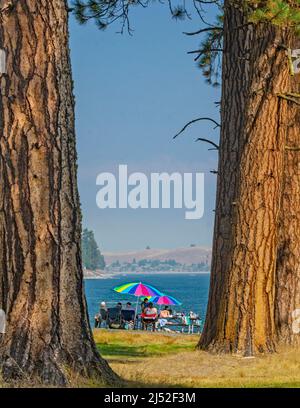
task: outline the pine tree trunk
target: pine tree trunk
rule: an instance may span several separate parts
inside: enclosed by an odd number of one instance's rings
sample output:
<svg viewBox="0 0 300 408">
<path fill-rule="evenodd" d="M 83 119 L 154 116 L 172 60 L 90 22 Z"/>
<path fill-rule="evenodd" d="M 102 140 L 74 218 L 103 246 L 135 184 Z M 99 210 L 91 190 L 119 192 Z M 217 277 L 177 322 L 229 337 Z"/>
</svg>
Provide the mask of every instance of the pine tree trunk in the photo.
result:
<svg viewBox="0 0 300 408">
<path fill-rule="evenodd" d="M 286 135 L 281 124 L 287 113 L 287 104 L 276 94 L 286 91 L 288 84 L 288 65 L 285 51 L 279 46 L 285 42 L 281 30 L 273 26 L 247 24 L 244 12 L 226 1 L 225 6 L 222 105 L 222 121 L 217 191 L 217 199 L 210 292 L 206 323 L 199 344 L 200 348 L 224 352 L 239 352 L 245 355 L 252 355 L 258 352 L 273 351 L 275 330 L 274 315 L 274 289 L 277 243 L 277 228 L 280 207 L 284 161 L 284 148 Z"/>
<path fill-rule="evenodd" d="M 1 75 L 0 120 L 0 171 L 2 180 L 0 186 L 0 306 L 6 311 L 8 320 L 7 331 L 1 343 L 0 352 L 3 374 L 6 379 L 38 376 L 46 383 L 65 385 L 67 368 L 82 374 L 99 376 L 105 381 L 113 382 L 119 380 L 97 353 L 88 321 L 84 293 L 80 243 L 81 233 L 81 217 L 76 175 L 76 154 L 74 124 L 74 104 L 68 43 L 67 4 L 64 0 L 43 1 L 39 0 L 23 0 L 15 2 L 12 9 L 3 13 L 0 29 L 0 47 L 7 52 L 7 75 Z M 7 5 L 7 1 L 0 1 L 1 8 Z"/>
<path fill-rule="evenodd" d="M 275 304 L 275 320 L 278 339 L 279 343 L 298 345 L 300 344 L 300 337 L 293 327 L 293 313 L 296 309 L 300 309 L 300 202 L 300 106 L 293 102 L 286 101 L 288 108 L 288 114 L 286 122 L 286 141 L 285 162 L 283 192 L 279 228 L 279 241 L 277 257 L 276 291 Z M 289 92 L 296 94 L 300 94 L 300 75 L 290 76 Z M 289 42 L 286 46 L 292 49 L 300 49 L 300 39 L 292 36 Z M 295 97 L 295 100 L 300 103 L 300 98 Z"/>
</svg>

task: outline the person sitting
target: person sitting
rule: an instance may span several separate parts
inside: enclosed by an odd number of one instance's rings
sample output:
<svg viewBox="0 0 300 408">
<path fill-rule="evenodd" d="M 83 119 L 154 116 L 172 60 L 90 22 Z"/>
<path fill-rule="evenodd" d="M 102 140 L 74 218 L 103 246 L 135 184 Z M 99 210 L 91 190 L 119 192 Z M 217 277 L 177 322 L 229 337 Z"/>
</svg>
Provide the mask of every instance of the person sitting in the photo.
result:
<svg viewBox="0 0 300 408">
<path fill-rule="evenodd" d="M 197 320 L 199 317 L 197 314 L 192 311 L 190 311 L 189 314 L 189 318 L 192 320 Z"/>
<path fill-rule="evenodd" d="M 100 311 L 103 310 L 107 312 L 106 302 L 104 301 L 103 300 L 100 304 Z"/>
<path fill-rule="evenodd" d="M 116 306 L 120 311 L 122 310 L 123 306 L 121 302 L 118 302 Z"/>
<path fill-rule="evenodd" d="M 145 297 L 142 303 L 141 302 L 141 306 L 142 314 L 146 308 L 149 304 L 148 298 Z"/>
<path fill-rule="evenodd" d="M 108 308 L 108 314 L 107 323 L 109 328 L 114 329 L 118 329 L 122 328 L 122 321 L 121 314 L 122 310 L 121 310 L 120 306 L 115 306 L 117 307 Z"/>
<path fill-rule="evenodd" d="M 155 315 L 157 316 L 158 312 L 157 314 L 157 309 L 151 301 L 146 308 L 145 307 L 144 314 L 147 316 L 151 316 Z"/>
<path fill-rule="evenodd" d="M 167 318 L 171 317 L 171 314 L 169 309 L 168 306 L 165 306 L 164 311 L 163 309 L 160 313 L 160 318 L 164 319 L 168 319 Z"/>
<path fill-rule="evenodd" d="M 100 320 L 99 313 L 97 313 L 94 317 L 94 328 L 96 328 L 94 329 L 99 328 Z"/>
<path fill-rule="evenodd" d="M 123 327 L 126 329 L 133 329 L 135 324 L 135 310 L 132 306 L 131 302 L 127 302 L 125 309 L 122 309 L 121 314 L 122 321 L 123 323 Z"/>
<path fill-rule="evenodd" d="M 158 319 L 158 314 L 157 310 L 154 306 L 152 302 L 150 302 L 147 307 L 146 307 L 142 313 L 141 318 L 142 316 L 142 328 L 143 330 L 147 328 L 148 325 L 152 325 L 152 330 L 155 331 L 156 329 L 156 323 Z"/>
<path fill-rule="evenodd" d="M 102 323 L 106 324 L 108 313 L 107 306 L 106 308 L 106 304 L 103 300 L 100 305 L 99 313 L 95 316 L 95 328 L 101 328 L 102 324 Z"/>
<path fill-rule="evenodd" d="M 127 302 L 126 305 L 126 309 L 124 310 L 136 310 L 132 307 L 132 303 L 131 302 Z"/>
</svg>

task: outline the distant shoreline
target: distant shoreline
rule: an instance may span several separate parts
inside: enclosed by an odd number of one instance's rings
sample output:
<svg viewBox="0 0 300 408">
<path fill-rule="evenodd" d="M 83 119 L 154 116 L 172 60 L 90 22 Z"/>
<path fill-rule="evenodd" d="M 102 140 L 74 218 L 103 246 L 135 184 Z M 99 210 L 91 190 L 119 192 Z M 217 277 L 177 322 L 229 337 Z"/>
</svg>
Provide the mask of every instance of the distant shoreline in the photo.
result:
<svg viewBox="0 0 300 408">
<path fill-rule="evenodd" d="M 182 271 L 158 271 L 156 272 L 150 271 L 148 272 L 116 272 L 112 273 L 110 272 L 92 276 L 84 276 L 84 279 L 89 280 L 106 279 L 110 279 L 114 277 L 138 275 L 191 275 L 203 275 L 210 274 L 210 271 L 190 271 L 186 272 Z"/>
</svg>

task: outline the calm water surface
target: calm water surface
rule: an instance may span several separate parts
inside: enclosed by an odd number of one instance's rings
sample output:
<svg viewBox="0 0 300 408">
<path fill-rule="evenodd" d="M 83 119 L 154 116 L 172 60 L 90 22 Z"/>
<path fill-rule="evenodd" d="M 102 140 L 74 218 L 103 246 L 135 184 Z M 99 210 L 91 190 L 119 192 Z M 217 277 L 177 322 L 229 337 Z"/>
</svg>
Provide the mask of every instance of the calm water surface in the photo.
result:
<svg viewBox="0 0 300 408">
<path fill-rule="evenodd" d="M 207 305 L 210 274 L 160 274 L 150 275 L 128 274 L 125 276 L 119 275 L 115 277 L 106 279 L 95 279 L 85 280 L 85 285 L 90 321 L 93 326 L 94 322 L 94 315 L 98 312 L 100 301 L 106 301 L 110 306 L 120 301 L 125 303 L 129 300 L 136 305 L 136 297 L 128 295 L 124 295 L 114 292 L 112 288 L 126 283 L 143 281 L 141 282 L 152 285 L 161 291 L 174 297 L 182 302 L 182 306 L 173 307 L 173 310 L 188 312 L 192 310 L 200 315 L 204 319 Z"/>
</svg>

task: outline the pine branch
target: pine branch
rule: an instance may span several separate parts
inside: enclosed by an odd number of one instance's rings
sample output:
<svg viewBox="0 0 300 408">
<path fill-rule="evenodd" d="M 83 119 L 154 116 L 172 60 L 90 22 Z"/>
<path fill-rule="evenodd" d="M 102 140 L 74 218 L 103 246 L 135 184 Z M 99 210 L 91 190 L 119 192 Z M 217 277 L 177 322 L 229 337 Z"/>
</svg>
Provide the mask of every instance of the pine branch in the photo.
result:
<svg viewBox="0 0 300 408">
<path fill-rule="evenodd" d="M 151 5 L 155 0 L 73 0 L 73 12 L 77 20 L 81 25 L 93 19 L 100 28 L 106 27 L 119 20 L 121 24 L 121 31 L 122 33 L 126 27 L 129 33 L 132 31 L 130 27 L 129 13 L 133 6 L 140 6 L 145 8 Z M 159 0 L 160 3 L 168 5 L 170 13 L 173 19 L 178 20 L 182 20 L 186 18 L 191 19 L 191 15 L 186 0 Z M 201 19 L 207 25 L 211 24 L 206 23 L 203 17 L 205 12 L 202 8 L 202 5 L 214 4 L 220 8 L 219 0 L 193 0 L 192 7 L 195 8 Z M 175 5 L 172 3 L 181 3 Z"/>
<path fill-rule="evenodd" d="M 209 50 L 205 49 L 199 50 L 195 50 L 187 52 L 187 54 L 198 54 L 196 58 L 194 60 L 196 61 L 203 55 L 209 52 L 210 53 L 217 52 L 223 52 L 223 49 L 211 48 Z"/>
<path fill-rule="evenodd" d="M 204 33 L 204 32 L 213 31 L 223 31 L 223 27 L 213 26 L 215 27 L 209 27 L 202 29 L 199 30 L 194 32 L 184 32 L 182 33 L 188 36 L 192 36 Z"/>
<path fill-rule="evenodd" d="M 194 141 L 196 142 L 200 141 L 205 142 L 214 146 L 214 149 L 209 149 L 212 150 L 219 150 L 219 146 L 215 143 L 212 141 L 208 139 L 202 138 L 198 138 Z"/>
<path fill-rule="evenodd" d="M 291 28 L 298 33 L 300 29 L 300 21 L 299 0 L 266 0 L 264 3 L 259 0 L 252 0 L 249 6 L 249 21 L 255 23 L 259 23 L 264 22 L 271 25 L 278 26 L 284 28 Z"/>
<path fill-rule="evenodd" d="M 205 120 L 213 122 L 215 125 L 215 130 L 218 127 L 220 127 L 220 124 L 215 121 L 214 119 L 207 117 L 202 117 L 189 121 L 173 138 L 173 139 L 177 138 L 180 135 L 191 125 L 197 122 Z"/>
<path fill-rule="evenodd" d="M 292 93 L 280 94 L 281 93 L 277 94 L 278 97 L 294 103 L 298 105 L 300 105 L 300 100 L 299 102 L 300 95 L 298 94 Z"/>
</svg>

